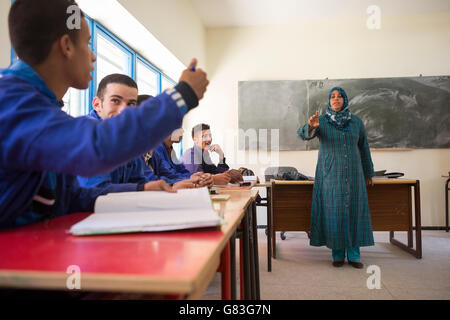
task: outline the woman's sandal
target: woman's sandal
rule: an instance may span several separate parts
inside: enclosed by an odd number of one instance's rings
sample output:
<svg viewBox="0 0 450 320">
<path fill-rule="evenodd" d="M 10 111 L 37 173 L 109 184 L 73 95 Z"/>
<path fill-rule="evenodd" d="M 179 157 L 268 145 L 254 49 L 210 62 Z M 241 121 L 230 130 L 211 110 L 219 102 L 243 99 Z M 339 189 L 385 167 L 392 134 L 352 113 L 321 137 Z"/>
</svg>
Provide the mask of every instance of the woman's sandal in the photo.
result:
<svg viewBox="0 0 450 320">
<path fill-rule="evenodd" d="M 360 269 L 362 269 L 364 267 L 363 263 L 362 263 L 358 261 L 348 261 L 349 264 L 355 268 Z"/>
<path fill-rule="evenodd" d="M 336 260 L 332 262 L 332 265 L 335 267 L 342 267 L 344 265 L 345 261 L 343 260 Z"/>
</svg>

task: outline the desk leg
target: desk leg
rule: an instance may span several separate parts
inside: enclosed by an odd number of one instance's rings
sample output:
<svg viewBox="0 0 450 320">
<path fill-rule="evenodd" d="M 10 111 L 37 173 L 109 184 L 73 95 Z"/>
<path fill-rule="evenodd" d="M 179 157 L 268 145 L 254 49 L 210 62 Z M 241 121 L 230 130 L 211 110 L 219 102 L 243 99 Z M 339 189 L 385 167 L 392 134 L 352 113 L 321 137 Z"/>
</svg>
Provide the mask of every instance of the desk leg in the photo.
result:
<svg viewBox="0 0 450 320">
<path fill-rule="evenodd" d="M 413 248 L 413 222 L 412 209 L 412 205 L 409 205 L 408 216 L 409 214 L 409 229 L 407 234 L 408 238 L 408 246 L 409 248 Z M 409 196 L 409 203 L 412 203 L 411 190 L 412 187 L 410 187 Z"/>
<path fill-rule="evenodd" d="M 274 224 L 274 213 L 271 206 L 270 218 L 271 222 L 271 228 L 270 233 L 271 231 L 272 245 L 272 255 L 275 260 L 276 258 L 276 234 Z M 273 186 L 271 189 L 271 193 L 273 190 Z M 272 197 L 271 195 L 271 201 L 273 201 Z"/>
<path fill-rule="evenodd" d="M 244 289 L 245 285 L 244 270 L 244 258 L 243 247 L 244 247 L 243 243 L 242 228 L 241 230 L 239 239 L 240 260 L 239 258 L 240 264 L 240 300 L 244 300 L 245 298 Z M 242 221 L 241 223 L 241 229 L 242 227 Z"/>
<path fill-rule="evenodd" d="M 449 213 L 448 200 L 448 196 L 449 186 L 450 178 L 448 179 L 447 180 L 445 190 L 445 198 L 446 216 L 446 232 L 449 232 Z"/>
<path fill-rule="evenodd" d="M 415 186 L 414 187 L 415 211 L 415 215 L 416 235 L 416 258 L 421 259 L 422 257 L 422 251 L 421 230 L 421 214 L 420 193 L 420 183 L 417 179 Z"/>
<path fill-rule="evenodd" d="M 253 218 L 252 203 L 247 207 L 246 212 L 248 219 L 248 227 L 249 239 L 248 237 L 249 259 L 250 263 L 249 267 L 250 289 L 250 299 L 254 301 L 256 294 L 256 279 L 255 274 L 256 276 L 255 264 L 256 266 L 254 251 L 255 253 L 254 242 L 254 230 L 253 225 L 254 227 L 255 222 Z"/>
<path fill-rule="evenodd" d="M 230 244 L 228 243 L 222 252 L 221 259 L 221 267 L 222 293 L 222 300 L 230 300 L 231 298 L 231 290 L 230 286 L 231 282 L 231 277 L 230 258 L 231 254 L 230 253 Z"/>
<path fill-rule="evenodd" d="M 230 274 L 231 280 L 231 300 L 236 300 L 236 232 L 234 232 L 230 239 L 230 269 L 231 276 Z"/>
<path fill-rule="evenodd" d="M 276 233 L 273 229 L 272 231 L 272 253 L 273 259 L 276 259 Z"/>
<path fill-rule="evenodd" d="M 244 299 L 247 300 L 251 299 L 250 292 L 251 294 L 250 268 L 250 263 L 249 240 L 249 224 L 247 211 L 242 221 L 243 231 L 242 238 L 243 251 L 243 255 L 240 259 L 243 261 L 244 293 Z"/>
<path fill-rule="evenodd" d="M 408 246 L 409 248 L 413 248 L 413 231 L 412 229 L 408 231 Z"/>
<path fill-rule="evenodd" d="M 260 291 L 259 270 L 259 257 L 258 244 L 257 223 L 256 204 L 254 201 L 251 208 L 252 212 L 253 226 L 252 224 L 253 230 L 253 240 L 254 272 L 254 284 L 255 292 L 254 299 L 259 300 L 260 300 Z"/>
<path fill-rule="evenodd" d="M 412 244 L 412 238 L 410 241 L 410 235 L 408 230 L 408 246 L 395 239 L 394 238 L 394 231 L 390 231 L 390 242 L 395 245 L 406 251 L 414 256 L 418 259 L 422 259 L 422 251 L 421 230 L 421 226 L 420 191 L 420 185 L 419 181 L 415 181 L 417 182 L 413 185 L 414 189 L 414 195 L 415 215 L 416 249 L 414 249 L 409 245 Z"/>
<path fill-rule="evenodd" d="M 272 217 L 271 210 L 272 210 L 271 203 L 271 190 L 270 188 L 266 188 L 267 200 L 267 230 L 266 235 L 267 233 L 267 254 L 268 272 L 271 272 L 271 268 L 272 250 L 271 242 L 272 236 L 272 228 L 271 215 Z"/>
</svg>

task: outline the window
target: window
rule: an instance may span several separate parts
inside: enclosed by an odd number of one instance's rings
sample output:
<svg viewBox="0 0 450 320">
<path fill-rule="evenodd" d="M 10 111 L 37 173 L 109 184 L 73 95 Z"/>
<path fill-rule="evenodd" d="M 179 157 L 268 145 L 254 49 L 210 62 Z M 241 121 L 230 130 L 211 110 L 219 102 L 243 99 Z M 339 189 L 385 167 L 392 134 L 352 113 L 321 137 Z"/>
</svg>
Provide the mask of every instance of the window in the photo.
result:
<svg viewBox="0 0 450 320">
<path fill-rule="evenodd" d="M 159 93 L 158 82 L 159 84 L 159 73 L 148 65 L 148 64 L 141 60 L 142 59 L 138 57 L 136 67 L 136 80 L 139 90 L 139 94 L 145 94 L 155 96 Z"/>
<path fill-rule="evenodd" d="M 162 75 L 161 80 L 161 91 L 163 91 L 169 88 L 171 88 L 175 86 L 176 84 L 177 83 L 164 75 Z"/>
<path fill-rule="evenodd" d="M 88 90 L 78 90 L 70 87 L 66 94 L 63 98 L 64 106 L 62 110 L 74 117 L 77 117 L 85 115 L 89 112 L 87 106 L 90 104 L 87 102 L 88 98 Z"/>
<path fill-rule="evenodd" d="M 124 74 L 132 76 L 132 71 L 131 73 L 132 65 L 131 63 L 132 57 L 131 53 L 126 50 L 124 50 L 119 46 L 115 42 L 112 38 L 100 31 L 98 31 L 97 36 L 97 44 L 96 81 L 96 88 L 97 88 L 101 80 L 106 76 L 110 74 L 117 73 Z"/>
<path fill-rule="evenodd" d="M 140 94 L 148 94 L 154 96 L 158 95 L 163 90 L 175 86 L 176 82 L 169 78 L 149 62 L 140 56 L 123 42 L 101 25 L 87 16 L 86 17 L 92 37 L 91 49 L 97 58 L 95 69 L 92 74 L 93 78 L 87 90 L 78 90 L 70 87 L 66 94 L 63 98 L 64 106 L 62 110 L 75 117 L 82 116 L 88 114 L 92 108 L 92 101 L 95 96 L 99 82 L 107 75 L 114 73 L 119 73 L 128 75 L 137 82 Z M 11 63 L 17 58 L 12 48 L 11 50 Z"/>
</svg>

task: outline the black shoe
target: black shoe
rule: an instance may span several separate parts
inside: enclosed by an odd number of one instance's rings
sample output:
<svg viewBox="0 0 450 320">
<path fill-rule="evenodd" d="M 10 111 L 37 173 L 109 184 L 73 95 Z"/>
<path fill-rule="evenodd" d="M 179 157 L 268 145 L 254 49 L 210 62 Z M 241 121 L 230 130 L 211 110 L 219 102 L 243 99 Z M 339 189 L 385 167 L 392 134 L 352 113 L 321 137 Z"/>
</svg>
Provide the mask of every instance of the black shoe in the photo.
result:
<svg viewBox="0 0 450 320">
<path fill-rule="evenodd" d="M 360 269 L 362 269 L 364 267 L 363 263 L 362 263 L 358 261 L 348 261 L 349 264 L 355 268 Z"/>
<path fill-rule="evenodd" d="M 342 267 L 344 265 L 345 261 L 343 260 L 337 260 L 333 261 L 332 265 L 335 267 Z"/>
</svg>

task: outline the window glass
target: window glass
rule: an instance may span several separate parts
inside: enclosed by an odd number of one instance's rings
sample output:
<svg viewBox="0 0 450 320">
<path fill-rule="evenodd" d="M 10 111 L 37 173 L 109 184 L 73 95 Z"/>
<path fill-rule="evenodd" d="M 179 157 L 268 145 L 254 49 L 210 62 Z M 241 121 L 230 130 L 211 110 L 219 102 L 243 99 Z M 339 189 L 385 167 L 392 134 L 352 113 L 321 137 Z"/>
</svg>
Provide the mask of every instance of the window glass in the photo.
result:
<svg viewBox="0 0 450 320">
<path fill-rule="evenodd" d="M 158 83 L 159 73 L 148 66 L 144 63 L 138 59 L 136 66 L 136 80 L 139 90 L 139 94 L 143 94 L 155 96 L 158 94 Z"/>
<path fill-rule="evenodd" d="M 81 116 L 86 115 L 87 111 L 86 110 L 85 105 L 87 90 L 78 90 L 70 87 L 66 94 L 63 98 L 64 106 L 62 110 L 74 117 L 78 117 Z"/>
<path fill-rule="evenodd" d="M 172 80 L 163 75 L 161 78 L 161 91 L 163 91 L 169 88 L 171 88 L 175 86 L 177 84 Z"/>
<path fill-rule="evenodd" d="M 103 33 L 97 32 L 97 61 L 96 70 L 97 74 L 96 76 L 97 80 L 96 87 L 97 88 L 101 80 L 106 76 L 115 73 L 125 74 L 131 76 L 130 65 L 131 55 L 126 52 L 116 45 L 102 34 Z"/>
<path fill-rule="evenodd" d="M 70 88 L 63 98 L 64 104 L 62 110 L 75 117 L 86 115 L 91 108 L 91 100 L 95 95 L 99 82 L 107 75 L 114 73 L 118 73 L 125 74 L 135 79 L 138 85 L 140 94 L 147 94 L 155 96 L 161 91 L 175 86 L 177 83 L 165 75 L 155 68 L 152 68 L 146 60 L 140 57 L 138 58 L 136 53 L 120 40 L 110 33 L 94 20 L 86 17 L 88 22 L 90 31 L 97 43 L 91 44 L 91 49 L 96 55 L 97 59 L 93 76 L 97 80 L 91 83 L 89 89 L 81 90 Z M 11 49 L 11 63 L 17 58 L 13 49 Z M 177 150 L 177 154 L 180 154 L 180 150 Z"/>
</svg>

